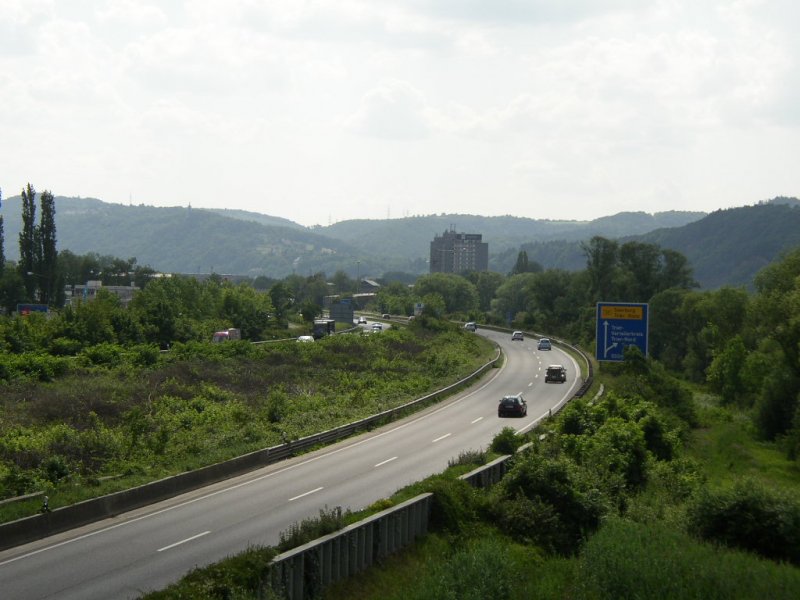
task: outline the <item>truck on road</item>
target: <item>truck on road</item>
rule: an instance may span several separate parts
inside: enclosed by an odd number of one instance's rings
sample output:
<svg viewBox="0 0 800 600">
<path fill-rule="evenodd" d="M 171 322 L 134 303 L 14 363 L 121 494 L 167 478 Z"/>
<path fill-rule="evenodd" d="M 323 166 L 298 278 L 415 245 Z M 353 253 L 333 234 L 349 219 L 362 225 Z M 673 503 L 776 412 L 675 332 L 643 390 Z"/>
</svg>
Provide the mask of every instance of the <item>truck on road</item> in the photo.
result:
<svg viewBox="0 0 800 600">
<path fill-rule="evenodd" d="M 333 319 L 315 319 L 313 325 L 313 335 L 314 339 L 319 339 L 335 333 L 335 329 L 336 321 Z"/>
<path fill-rule="evenodd" d="M 234 328 L 230 328 L 225 330 L 215 332 L 212 337 L 212 342 L 217 343 L 227 341 L 232 341 L 241 340 L 241 330 Z"/>
</svg>

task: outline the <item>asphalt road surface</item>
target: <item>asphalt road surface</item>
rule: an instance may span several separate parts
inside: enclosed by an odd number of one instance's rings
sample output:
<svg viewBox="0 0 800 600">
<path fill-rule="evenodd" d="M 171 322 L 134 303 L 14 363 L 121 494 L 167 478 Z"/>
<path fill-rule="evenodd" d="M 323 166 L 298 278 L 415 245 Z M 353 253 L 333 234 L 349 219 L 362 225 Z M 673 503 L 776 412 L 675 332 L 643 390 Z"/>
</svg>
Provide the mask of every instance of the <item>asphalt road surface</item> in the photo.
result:
<svg viewBox="0 0 800 600">
<path fill-rule="evenodd" d="M 508 425 L 522 432 L 572 396 L 581 383 L 579 367 L 571 357 L 557 349 L 537 352 L 535 338 L 512 342 L 509 335 L 479 329 L 479 333 L 500 343 L 508 359 L 501 368 L 492 371 L 471 388 L 406 419 L 322 449 L 146 507 L 0 553 L 0 599 L 88 599 L 132 598 L 174 582 L 193 567 L 206 565 L 253 545 L 276 544 L 280 532 L 304 518 L 318 515 L 321 507 L 360 509 L 408 484 L 445 469 L 450 458 L 457 457 L 462 450 L 486 448 L 495 434 Z M 529 406 L 526 419 L 498 419 L 497 403 L 503 395 L 522 392 Z M 568 376 L 566 384 L 544 384 L 546 365 L 555 363 L 567 366 Z"/>
</svg>

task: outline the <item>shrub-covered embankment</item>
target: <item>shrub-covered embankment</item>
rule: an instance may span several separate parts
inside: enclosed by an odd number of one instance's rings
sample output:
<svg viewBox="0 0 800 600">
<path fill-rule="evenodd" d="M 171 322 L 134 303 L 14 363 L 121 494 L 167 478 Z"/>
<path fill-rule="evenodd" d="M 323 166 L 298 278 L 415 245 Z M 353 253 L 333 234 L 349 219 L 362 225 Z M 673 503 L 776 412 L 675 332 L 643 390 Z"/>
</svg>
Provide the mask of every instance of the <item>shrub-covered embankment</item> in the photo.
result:
<svg viewBox="0 0 800 600">
<path fill-rule="evenodd" d="M 128 347 L 105 345 L 91 347 L 72 360 L 41 355 L 15 358 L 15 365 L 30 365 L 3 384 L 0 402 L 0 499 L 42 490 L 50 496 L 50 508 L 130 486 L 329 429 L 399 405 L 466 376 L 491 357 L 494 349 L 482 338 L 449 328 L 436 332 L 419 327 L 394 328 L 373 336 L 339 335 L 310 344 L 286 343 L 255 345 L 246 342 L 178 344 L 164 354 L 149 346 Z M 8 521 L 38 509 L 40 500 L 2 506 L 1 518 Z"/>
</svg>

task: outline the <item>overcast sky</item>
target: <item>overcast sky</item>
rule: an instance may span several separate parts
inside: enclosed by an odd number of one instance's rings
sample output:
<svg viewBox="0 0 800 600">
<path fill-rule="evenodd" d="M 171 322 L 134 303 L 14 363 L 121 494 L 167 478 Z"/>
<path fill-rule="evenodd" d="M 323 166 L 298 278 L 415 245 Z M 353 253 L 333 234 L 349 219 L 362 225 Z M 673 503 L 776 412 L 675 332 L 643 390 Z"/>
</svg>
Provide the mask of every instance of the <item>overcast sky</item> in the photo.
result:
<svg viewBox="0 0 800 600">
<path fill-rule="evenodd" d="M 242 209 L 288 218 L 305 225 L 439 213 L 461 213 L 585 220 L 624 211 L 705 210 L 746 205 L 779 195 L 800 196 L 800 1 L 644 0 L 176 0 L 0 0 L 0 187 L 4 197 L 16 195 L 27 182 L 58 195 L 92 197 L 114 203 Z"/>
</svg>

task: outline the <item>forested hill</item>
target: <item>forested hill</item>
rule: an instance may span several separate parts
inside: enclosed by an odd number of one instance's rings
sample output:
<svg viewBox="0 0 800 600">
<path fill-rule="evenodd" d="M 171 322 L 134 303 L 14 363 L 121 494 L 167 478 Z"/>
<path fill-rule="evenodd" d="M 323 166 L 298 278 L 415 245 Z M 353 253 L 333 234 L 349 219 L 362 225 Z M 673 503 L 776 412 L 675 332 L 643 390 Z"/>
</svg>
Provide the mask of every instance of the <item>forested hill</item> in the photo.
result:
<svg viewBox="0 0 800 600">
<path fill-rule="evenodd" d="M 213 272 L 239 275 L 283 277 L 294 272 L 305 276 L 321 271 L 331 275 L 340 269 L 355 277 L 357 269 L 361 275 L 379 277 L 390 270 L 419 274 L 427 272 L 430 240 L 452 227 L 458 232 L 481 233 L 490 246 L 490 270 L 506 273 L 512 269 L 520 249 L 525 249 L 529 258 L 547 268 L 582 269 L 586 265 L 580 242 L 599 235 L 622 242 L 633 239 L 680 251 L 688 258 L 702 287 L 709 289 L 725 285 L 751 285 L 754 274 L 788 248 L 800 245 L 800 200 L 780 197 L 757 205 L 716 211 L 712 214 L 680 212 L 650 213 L 622 213 L 590 221 L 558 221 L 529 219 L 510 216 L 438 215 L 381 220 L 351 220 L 324 227 L 307 228 L 286 219 L 237 210 L 115 205 L 94 199 L 55 197 L 58 248 L 80 254 L 91 252 L 125 258 L 135 257 L 139 264 L 170 272 Z M 6 256 L 14 261 L 18 255 L 17 239 L 21 223 L 20 197 L 5 198 L 0 212 L 4 216 Z"/>
<path fill-rule="evenodd" d="M 619 214 L 591 221 L 552 221 L 511 217 L 486 217 L 471 215 L 444 215 L 395 219 L 346 221 L 327 227 L 307 228 L 286 219 L 241 210 L 180 207 L 162 208 L 143 205 L 118 205 L 87 198 L 57 197 L 55 201 L 58 248 L 80 254 L 91 252 L 128 259 L 134 256 L 140 265 L 148 265 L 158 270 L 185 273 L 210 271 L 236 275 L 283 277 L 292 273 L 307 275 L 321 271 L 331 275 L 338 270 L 376 277 L 388 271 L 403 271 L 414 274 L 427 273 L 430 240 L 452 227 L 461 232 L 481 233 L 489 244 L 491 269 L 507 272 L 506 261 L 513 263 L 521 244 L 532 240 L 587 239 L 593 235 L 617 236 L 626 233 L 643 233 L 661 227 L 680 225 L 701 218 L 705 213 L 669 212 L 652 215 L 643 212 Z M 18 256 L 17 238 L 21 225 L 20 197 L 5 198 L 0 211 L 5 220 L 6 255 L 14 261 Z"/>
<path fill-rule="evenodd" d="M 800 203 L 772 203 L 717 211 L 698 221 L 679 228 L 661 229 L 636 237 L 639 241 L 655 243 L 662 247 L 676 250 L 684 254 L 693 266 L 695 277 L 703 287 L 713 289 L 725 285 L 750 285 L 756 272 L 780 256 L 782 252 L 800 245 Z"/>
<path fill-rule="evenodd" d="M 595 235 L 615 238 L 622 235 L 645 233 L 659 228 L 679 226 L 702 218 L 706 213 L 698 212 L 670 211 L 653 214 L 641 212 L 625 212 L 589 221 L 571 220 L 547 220 L 516 217 L 507 215 L 491 217 L 459 214 L 445 214 L 382 220 L 350 220 L 315 229 L 320 233 L 347 243 L 367 253 L 381 252 L 387 256 L 404 257 L 410 260 L 420 257 L 427 259 L 431 240 L 451 228 L 463 233 L 481 233 L 484 241 L 489 244 L 490 268 L 495 269 L 492 263 L 498 261 L 496 270 L 504 271 L 505 255 L 510 256 L 512 265 L 522 244 L 538 240 L 579 240 L 588 239 Z"/>
<path fill-rule="evenodd" d="M 695 278 L 703 289 L 713 289 L 726 285 L 751 287 L 754 276 L 761 268 L 778 258 L 783 252 L 800 244 L 800 201 L 794 198 L 777 198 L 771 201 L 749 206 L 715 211 L 699 220 L 677 227 L 659 229 L 640 235 L 618 237 L 620 243 L 632 240 L 654 244 L 680 252 L 686 256 L 693 268 Z M 586 260 L 579 242 L 554 241 L 522 245 L 528 257 L 546 267 L 573 270 L 585 268 Z M 508 269 L 514 264 L 508 260 Z"/>
<path fill-rule="evenodd" d="M 160 271 L 185 273 L 206 272 L 255 276 L 260 275 L 282 277 L 293 272 L 308 274 L 321 270 L 333 273 L 339 266 L 338 257 L 355 255 L 356 251 L 340 241 L 324 237 L 288 220 L 253 214 L 247 219 L 243 219 L 243 211 L 216 211 L 178 207 L 161 208 L 141 205 L 133 206 L 106 203 L 95 199 L 55 197 L 58 248 L 78 254 L 93 252 L 125 259 L 135 257 L 139 265 L 148 265 Z M 5 220 L 6 254 L 12 261 L 18 258 L 17 236 L 21 226 L 21 208 L 19 196 L 3 200 L 2 212 Z"/>
</svg>

